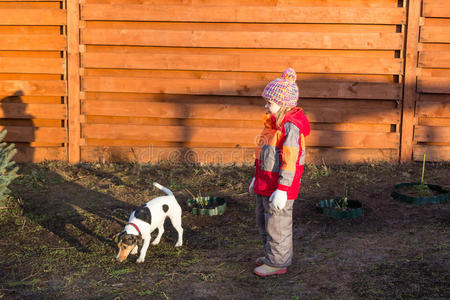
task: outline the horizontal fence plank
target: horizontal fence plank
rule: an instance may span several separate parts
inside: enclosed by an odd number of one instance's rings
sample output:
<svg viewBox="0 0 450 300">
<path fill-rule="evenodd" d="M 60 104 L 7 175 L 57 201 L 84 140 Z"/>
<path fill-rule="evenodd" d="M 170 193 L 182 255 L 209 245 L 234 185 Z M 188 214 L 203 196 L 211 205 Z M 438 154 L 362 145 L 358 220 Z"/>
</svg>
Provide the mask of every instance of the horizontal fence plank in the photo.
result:
<svg viewBox="0 0 450 300">
<path fill-rule="evenodd" d="M 44 161 L 53 160 L 58 160 L 62 161 L 67 160 L 67 152 L 65 147 L 36 147 L 38 148 L 30 147 L 25 147 L 17 146 L 18 153 L 13 157 L 14 161 L 22 163 L 27 162 L 35 162 L 35 163 Z"/>
<path fill-rule="evenodd" d="M 0 49 L 3 50 L 56 50 L 61 51 L 65 50 L 66 46 L 66 40 L 65 36 L 61 35 L 41 35 L 37 34 L 29 35 L 14 35 L 0 35 Z"/>
<path fill-rule="evenodd" d="M 430 68 L 450 68 L 450 52 L 446 51 L 425 51 L 419 53 L 419 61 L 418 65 L 419 67 Z"/>
<path fill-rule="evenodd" d="M 67 139 L 66 136 L 66 128 L 38 127 L 12 126 L 0 126 L 0 131 L 7 128 L 7 134 L 4 141 L 11 142 L 42 142 L 61 143 L 65 143 Z"/>
<path fill-rule="evenodd" d="M 443 93 L 450 94 L 450 77 L 432 77 L 418 76 L 417 83 L 417 87 L 419 92 L 428 93 Z"/>
<path fill-rule="evenodd" d="M 363 33 L 306 32 L 254 32 L 244 31 L 236 32 L 230 31 L 170 30 L 126 29 L 93 29 L 87 28 L 81 31 L 80 43 L 85 44 L 114 45 L 166 46 L 187 47 L 213 47 L 236 48 L 293 48 L 306 49 L 310 48 L 315 49 L 358 49 L 401 50 L 403 42 L 403 34 L 382 32 L 378 33 L 369 32 Z"/>
<path fill-rule="evenodd" d="M 248 96 L 260 96 L 267 82 L 266 81 L 236 80 L 185 79 L 150 78 L 98 77 L 84 77 L 82 80 L 82 91 L 105 92 L 157 93 L 180 94 L 213 95 Z M 298 82 L 301 93 L 300 97 L 321 98 L 338 98 L 361 99 L 399 99 L 401 95 L 401 86 L 397 84 L 371 83 L 345 82 Z"/>
<path fill-rule="evenodd" d="M 446 18 L 450 18 L 450 5 L 449 1 L 445 0 L 423 0 L 423 16 L 425 17 Z"/>
<path fill-rule="evenodd" d="M 251 0 L 225 0 L 221 1 L 213 0 L 191 0 L 187 1 L 183 0 L 154 0 L 145 2 L 141 0 L 87 0 L 86 3 L 96 3 L 107 4 L 111 3 L 124 4 L 135 4 L 150 3 L 156 5 L 184 5 L 185 7 L 196 6 L 247 6 L 254 5 L 256 1 L 258 6 L 279 7 L 297 7 L 301 6 L 308 7 L 312 6 L 325 7 L 347 7 L 351 6 L 358 7 L 397 7 L 399 3 L 395 0 L 379 0 L 375 1 L 359 0 L 257 0 L 259 1 Z"/>
<path fill-rule="evenodd" d="M 97 146 L 83 146 L 81 149 L 81 157 L 82 161 L 90 161 L 111 162 L 128 161 L 145 163 L 150 162 L 154 163 L 162 161 L 181 162 L 194 163 L 199 162 L 207 164 L 216 164 L 239 163 L 254 164 L 254 148 L 193 148 L 171 147 L 138 147 L 116 146 L 109 147 Z M 306 159 L 306 163 L 349 163 L 379 161 L 396 161 L 398 158 L 398 150 L 392 149 L 345 149 L 308 147 Z"/>
<path fill-rule="evenodd" d="M 254 128 L 261 129 L 263 124 L 262 120 L 230 120 L 208 119 L 185 119 L 163 118 L 139 117 L 100 116 L 98 115 L 86 115 L 85 121 L 84 119 L 82 123 L 99 124 L 129 124 L 163 126 L 182 126 L 205 127 L 246 128 Z M 378 132 L 392 132 L 391 124 L 378 124 L 356 123 L 319 123 L 311 121 L 314 117 L 311 117 L 311 114 L 307 114 L 310 123 L 311 129 L 315 130 L 342 131 Z"/>
<path fill-rule="evenodd" d="M 419 96 L 419 100 L 417 101 L 424 102 L 428 102 L 426 101 L 433 102 L 450 102 L 450 94 L 418 94 Z"/>
<path fill-rule="evenodd" d="M 66 11 L 61 9 L 47 9 L 31 8 L 27 9 L 23 8 L 7 8 L 9 9 L 0 8 L 0 25 L 66 25 Z"/>
<path fill-rule="evenodd" d="M 427 101 L 423 102 L 419 101 L 416 103 L 417 111 L 418 115 L 421 116 L 427 117 L 431 117 L 450 118 L 450 102 L 437 102 Z"/>
<path fill-rule="evenodd" d="M 15 103 L 0 103 L 0 118 L 28 119 L 36 118 L 45 119 L 65 119 L 67 115 L 66 110 L 66 104 L 37 104 Z"/>
<path fill-rule="evenodd" d="M 0 94 L 9 94 L 11 95 L 20 93 L 21 95 L 28 96 L 66 96 L 66 82 L 62 80 L 57 81 L 51 80 L 0 80 Z"/>
<path fill-rule="evenodd" d="M 107 116 L 141 117 L 166 118 L 187 118 L 206 119 L 229 120 L 249 120 L 260 121 L 263 115 L 266 111 L 262 105 L 240 105 L 218 104 L 200 104 L 178 103 L 144 102 L 90 101 L 83 104 L 83 113 L 88 115 Z M 387 110 L 386 108 L 373 106 L 361 103 L 355 111 L 353 103 L 347 104 L 344 102 L 338 106 L 322 105 L 302 105 L 307 115 L 310 122 L 329 122 L 327 123 L 339 122 L 395 124 L 400 122 L 399 110 Z"/>
<path fill-rule="evenodd" d="M 304 73 L 343 73 L 366 74 L 402 74 L 402 60 L 394 58 L 341 57 L 311 56 L 291 56 L 269 55 L 197 55 L 175 54 L 145 54 L 141 53 L 137 54 L 121 53 L 87 53 L 82 54 L 82 66 L 86 68 L 104 68 L 149 69 L 192 70 L 233 71 L 276 72 L 280 72 L 284 71 L 282 66 L 289 66 Z"/>
<path fill-rule="evenodd" d="M 421 28 L 420 41 L 424 43 L 450 43 L 450 32 L 447 27 L 441 26 L 422 26 Z"/>
<path fill-rule="evenodd" d="M 34 118 L 32 119 L 13 119 L 9 118 L 1 119 L 0 117 L 0 125 L 5 126 L 9 126 L 30 127 L 61 127 L 62 121 L 62 119 L 38 119 Z"/>
<path fill-rule="evenodd" d="M 257 139 L 261 131 L 260 129 L 246 128 L 221 128 L 199 127 L 171 126 L 120 125 L 101 124 L 84 124 L 82 128 L 82 136 L 86 138 L 99 139 L 107 137 L 111 139 L 140 140 L 171 142 L 222 143 L 224 140 L 231 143 L 242 146 L 254 146 Z M 308 145 L 317 146 L 342 147 L 367 148 L 396 148 L 398 145 L 398 134 L 394 133 L 341 132 L 332 131 L 312 131 L 311 135 L 308 139 Z"/>
<path fill-rule="evenodd" d="M 420 117 L 419 115 L 418 121 L 418 125 L 427 126 L 446 126 L 450 127 L 450 118 L 445 118 L 427 117 Z"/>
<path fill-rule="evenodd" d="M 267 83 L 280 76 L 279 72 L 274 73 L 272 72 L 267 73 L 263 72 L 230 72 L 222 71 L 170 70 L 149 70 L 127 69 L 102 69 L 88 68 L 84 70 L 84 77 L 104 77 L 145 78 L 149 80 L 155 80 L 160 78 L 171 79 L 185 79 L 224 80 L 230 80 L 262 83 L 263 81 Z M 320 74 L 304 73 L 299 72 L 297 78 L 298 84 L 313 82 L 322 82 L 327 84 L 330 82 L 338 82 L 373 83 L 378 83 L 389 84 L 396 83 L 393 75 L 383 75 L 345 74 L 332 74 L 324 73 Z M 430 69 L 422 69 L 425 71 Z M 447 70 L 445 69 L 437 69 L 440 70 Z M 2 74 L 0 74 L 1 79 Z"/>
<path fill-rule="evenodd" d="M 416 161 L 422 161 L 423 159 L 424 154 L 426 154 L 426 160 L 429 161 L 441 162 L 444 161 L 450 161 L 450 146 L 439 146 L 427 145 L 417 144 L 419 145 L 414 145 L 413 150 L 413 159 Z"/>
<path fill-rule="evenodd" d="M 65 63 L 64 59 L 60 58 L 43 58 L 21 57 L 0 57 L 0 73 L 33 73 L 56 74 L 64 74 L 65 70 L 64 69 Z"/>
<path fill-rule="evenodd" d="M 390 59 L 396 56 L 394 50 L 377 51 L 367 50 L 343 50 L 299 49 L 243 49 L 233 48 L 229 49 L 223 48 L 198 48 L 192 47 L 188 48 L 168 47 L 149 47 L 133 46 L 101 45 L 88 45 L 84 48 L 86 53 L 108 53 L 112 54 L 116 53 L 142 55 L 182 55 L 186 56 L 193 55 L 201 55 L 234 56 L 242 56 L 246 57 L 257 56 L 267 56 L 272 57 L 276 56 L 295 57 L 307 57 L 316 56 L 332 58 L 340 57 L 375 58 L 386 58 Z M 433 49 L 424 48 L 424 51 L 445 51 L 450 50 L 450 46 L 448 49 Z M 424 44 L 429 46 L 432 44 Z"/>
<path fill-rule="evenodd" d="M 414 139 L 419 142 L 427 142 L 446 143 L 450 143 L 450 127 L 432 126 L 416 126 L 414 130 Z"/>
<path fill-rule="evenodd" d="M 279 7 L 247 6 L 197 6 L 175 5 L 162 5 L 146 4 L 142 5 L 122 4 L 112 4 L 108 5 L 98 4 L 86 4 L 81 6 L 81 17 L 85 20 L 143 21 L 195 22 L 235 22 L 266 23 L 344 23 L 367 24 L 405 24 L 406 18 L 406 12 L 404 8 L 369 8 L 347 7 Z"/>
</svg>

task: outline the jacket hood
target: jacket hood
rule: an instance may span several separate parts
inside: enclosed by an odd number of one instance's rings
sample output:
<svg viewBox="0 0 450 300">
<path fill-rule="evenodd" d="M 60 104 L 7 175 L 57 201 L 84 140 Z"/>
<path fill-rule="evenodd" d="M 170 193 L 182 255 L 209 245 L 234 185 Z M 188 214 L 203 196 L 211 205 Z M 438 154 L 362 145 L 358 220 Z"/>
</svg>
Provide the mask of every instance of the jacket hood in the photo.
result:
<svg viewBox="0 0 450 300">
<path fill-rule="evenodd" d="M 285 117 L 281 126 L 283 126 L 285 122 L 290 122 L 294 124 L 298 127 L 305 137 L 310 134 L 310 127 L 309 122 L 306 116 L 303 111 L 303 109 L 299 107 L 295 107 L 295 108 L 288 112 Z M 269 113 L 266 113 L 263 118 L 265 127 L 272 129 L 276 129 L 276 120 L 275 116 Z"/>
<path fill-rule="evenodd" d="M 302 134 L 306 137 L 310 134 L 310 127 L 309 122 L 305 114 L 304 113 L 302 108 L 298 107 L 297 107 L 287 113 L 283 121 L 283 126 L 285 122 L 290 122 L 297 126 Z"/>
</svg>

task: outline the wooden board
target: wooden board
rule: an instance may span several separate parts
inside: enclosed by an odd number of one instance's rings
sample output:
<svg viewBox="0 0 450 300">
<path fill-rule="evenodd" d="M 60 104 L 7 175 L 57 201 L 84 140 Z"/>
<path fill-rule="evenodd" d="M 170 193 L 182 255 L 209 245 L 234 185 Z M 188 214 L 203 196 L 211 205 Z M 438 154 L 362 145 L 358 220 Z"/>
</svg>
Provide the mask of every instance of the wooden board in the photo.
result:
<svg viewBox="0 0 450 300">
<path fill-rule="evenodd" d="M 420 8 L 421 0 L 410 0 L 408 3 L 408 18 L 407 31 L 405 50 L 405 62 L 404 91 L 402 105 L 402 122 L 400 132 L 401 132 L 400 161 L 405 162 L 409 162 L 412 158 L 413 128 L 415 120 L 414 112 L 414 108 L 416 100 L 417 80 L 416 81 L 417 67 L 418 46 L 419 32 Z"/>
<path fill-rule="evenodd" d="M 444 161 L 450 161 L 450 146 L 442 146 L 422 145 L 415 145 L 414 148 L 414 160 L 417 161 L 422 161 L 424 153 L 426 153 L 426 160 L 429 161 L 441 162 Z"/>
<path fill-rule="evenodd" d="M 14 95 L 10 95 L 12 94 L 6 95 L 0 95 L 0 100 L 2 104 L 7 103 L 20 103 L 41 104 L 60 104 L 61 102 L 61 97 L 55 96 L 24 96 L 19 93 Z"/>
<path fill-rule="evenodd" d="M 66 96 L 66 86 L 65 81 L 41 80 L 0 80 L 0 94 L 7 94 L 11 95 L 19 93 L 26 96 Z"/>
<path fill-rule="evenodd" d="M 65 36 L 61 35 L 55 35 L 23 34 L 22 35 L 16 34 L 0 35 L 0 49 L 3 50 L 56 50 L 61 51 L 65 50 L 66 46 L 66 40 Z"/>
<path fill-rule="evenodd" d="M 98 161 L 102 162 L 127 161 L 139 162 L 144 163 L 151 162 L 155 163 L 160 161 L 185 162 L 191 163 L 200 162 L 206 164 L 218 164 L 237 163 L 254 164 L 254 148 L 193 148 L 171 147 L 121 147 L 83 146 L 81 149 L 81 159 L 84 161 Z M 398 150 L 392 149 L 344 149 L 307 147 L 306 163 L 348 163 L 380 161 L 395 161 L 398 156 Z"/>
<path fill-rule="evenodd" d="M 347 7 L 279 7 L 249 6 L 197 6 L 175 5 L 162 5 L 146 4 L 142 5 L 124 4 L 113 4 L 109 5 L 95 4 L 86 4 L 81 6 L 81 15 L 83 20 L 104 20 L 127 21 L 158 21 L 181 22 L 238 22 L 261 23 L 348 23 L 371 24 L 404 24 L 406 19 L 406 13 L 404 8 L 369 8 Z"/>
<path fill-rule="evenodd" d="M 187 56 L 191 55 L 222 56 L 242 56 L 246 57 L 257 56 L 274 56 L 299 57 L 297 56 L 305 57 L 318 56 L 331 58 L 344 57 L 348 58 L 352 57 L 359 58 L 385 58 L 390 59 L 395 57 L 395 51 L 391 50 L 378 51 L 364 50 L 338 50 L 316 49 L 260 49 L 216 48 L 204 48 L 192 47 L 188 48 L 168 47 L 151 47 L 129 46 L 105 45 L 85 45 L 85 53 L 107 53 L 112 54 L 116 53 L 142 55 L 182 55 Z M 447 51 L 450 47 L 444 49 L 440 48 L 424 49 L 424 51 Z M 424 44 L 428 46 L 431 44 Z"/>
<path fill-rule="evenodd" d="M 309 32 L 279 32 L 211 31 L 192 30 L 188 31 L 178 30 L 119 29 L 91 29 L 87 28 L 81 31 L 81 44 L 88 44 L 157 46 L 198 47 L 250 48 L 296 48 L 305 49 L 309 48 L 320 49 L 359 49 L 398 50 L 402 48 L 403 38 L 403 34 L 399 33 L 373 33 L 369 32 L 361 33 Z"/>
<path fill-rule="evenodd" d="M 102 124 L 84 124 L 82 128 L 82 134 L 84 138 L 101 139 L 107 137 L 110 139 L 141 140 L 171 142 L 219 143 L 226 141 L 237 145 L 253 147 L 262 129 L 246 128 L 219 128 L 197 127 L 171 126 L 120 125 Z M 334 131 L 312 131 L 311 135 L 308 139 L 308 145 L 317 146 L 342 147 L 367 148 L 396 148 L 399 143 L 399 136 L 395 133 L 338 132 Z"/>
<path fill-rule="evenodd" d="M 444 77 L 432 77 L 418 76 L 417 82 L 418 90 L 419 91 L 423 93 L 443 93 L 450 94 L 450 78 Z"/>
<path fill-rule="evenodd" d="M 0 25 L 66 25 L 66 11 L 61 9 L 44 9 L 34 8 L 30 9 L 20 8 L 0 8 Z"/>
<path fill-rule="evenodd" d="M 189 71 L 175 70 L 152 70 L 130 69 L 97 69 L 89 68 L 84 70 L 83 76 L 88 77 L 123 77 L 144 78 L 150 80 L 159 80 L 160 78 L 171 79 L 180 79 L 184 80 L 189 79 L 228 80 L 251 82 L 252 81 L 268 83 L 281 75 L 281 72 L 242 72 L 236 71 L 232 72 L 220 71 L 199 71 L 193 70 Z M 319 74 L 309 73 L 303 73 L 297 72 L 297 83 L 301 84 L 304 82 L 320 82 L 325 84 L 337 82 L 351 82 L 356 84 L 363 83 L 380 83 L 387 84 L 398 83 L 394 76 L 390 75 L 383 75 L 345 74 L 335 74 L 323 73 Z M 424 71 L 431 69 L 423 69 Z"/>
<path fill-rule="evenodd" d="M 66 104 L 37 104 L 15 103 L 0 103 L 0 118 L 6 118 L 29 119 L 35 118 L 48 119 L 66 119 Z"/>
<path fill-rule="evenodd" d="M 450 127 L 450 118 L 443 118 L 429 117 L 431 118 L 425 117 L 419 117 L 418 120 L 418 125 L 427 126 L 445 126 Z"/>
<path fill-rule="evenodd" d="M 64 71 L 65 65 L 64 59 L 60 58 L 42 58 L 20 57 L 0 57 L 0 73 L 33 73 L 56 74 L 64 74 L 65 70 Z"/>
<path fill-rule="evenodd" d="M 324 7 L 391 7 L 393 8 L 398 7 L 398 0 L 379 0 L 375 1 L 359 0 L 256 0 L 224 0 L 220 1 L 214 0 L 192 0 L 188 1 L 182 0 L 153 0 L 149 1 L 137 0 L 87 0 L 86 3 L 119 4 L 138 4 L 147 3 L 157 5 L 184 5 L 185 7 L 194 6 L 212 6 L 216 5 L 225 6 L 246 6 L 258 4 L 258 6 L 265 6 L 274 7 L 278 6 L 287 7 L 295 6 L 296 7 L 300 6 L 309 7 L 313 6 Z"/>
<path fill-rule="evenodd" d="M 85 68 L 114 68 L 137 69 L 159 69 L 182 70 L 239 71 L 268 72 L 284 72 L 284 66 L 289 66 L 304 73 L 343 73 L 366 74 L 403 74 L 402 60 L 394 58 L 342 57 L 310 56 L 250 55 L 211 55 L 159 54 L 103 53 L 91 53 L 87 52 L 82 54 L 82 66 Z"/>
<path fill-rule="evenodd" d="M 80 79 L 81 74 L 80 71 L 80 40 L 79 36 L 80 28 L 80 5 L 79 1 L 69 1 L 67 4 L 68 15 L 67 26 L 68 41 L 67 46 L 67 57 L 68 69 L 67 74 L 68 96 L 68 113 L 69 117 L 68 122 L 68 156 L 67 158 L 70 163 L 78 163 L 80 160 L 80 145 L 81 127 L 80 110 L 80 90 L 81 92 Z"/>
<path fill-rule="evenodd" d="M 31 127 L 9 126 L 0 126 L 0 131 L 6 128 L 8 132 L 5 138 L 5 141 L 10 142 L 41 142 L 62 143 L 66 142 L 66 128 L 38 127 Z"/>
<path fill-rule="evenodd" d="M 414 135 L 414 139 L 419 142 L 427 142 L 446 143 L 450 143 L 450 127 L 424 126 L 415 126 Z"/>
<path fill-rule="evenodd" d="M 84 77 L 82 81 L 82 91 L 109 92 L 157 93 L 180 94 L 213 95 L 246 96 L 259 96 L 267 83 L 267 81 L 234 80 L 184 79 L 174 79 L 160 78 L 153 80 L 142 78 L 100 77 Z M 375 99 L 400 99 L 401 93 L 401 86 L 398 84 L 388 84 L 345 82 L 300 82 L 299 87 L 301 92 L 300 97 L 323 98 Z"/>
<path fill-rule="evenodd" d="M 425 51 L 419 53 L 419 61 L 418 65 L 419 67 L 430 68 L 450 68 L 450 52 L 448 51 Z"/>
<path fill-rule="evenodd" d="M 422 102 L 443 102 L 445 103 L 450 102 L 450 94 L 419 94 L 419 101 Z"/>
<path fill-rule="evenodd" d="M 109 116 L 143 117 L 150 118 L 187 118 L 227 120 L 249 120 L 260 121 L 266 109 L 261 105 L 203 104 L 179 103 L 143 102 L 124 102 L 124 103 L 112 101 L 87 101 L 83 106 L 83 111 L 86 115 Z M 400 119 L 399 111 L 377 106 L 367 104 L 361 101 L 357 111 L 354 108 L 354 103 L 347 104 L 343 101 L 339 106 L 312 104 L 314 105 L 302 105 L 305 112 L 310 122 L 352 122 L 388 124 L 394 124 L 399 123 Z"/>
<path fill-rule="evenodd" d="M 450 33 L 448 29 L 448 27 L 440 26 L 422 26 L 421 29 L 420 41 L 424 43 L 450 43 Z"/>
<path fill-rule="evenodd" d="M 421 116 L 427 117 L 431 117 L 450 118 L 450 102 L 438 102 L 426 101 L 424 102 L 417 102 L 416 106 L 417 108 L 417 113 Z"/>
<path fill-rule="evenodd" d="M 423 16 L 425 17 L 446 18 L 450 18 L 450 5 L 449 1 L 445 0 L 423 0 Z"/>
<path fill-rule="evenodd" d="M 24 162 L 35 162 L 35 163 L 44 161 L 53 160 L 58 160 L 62 161 L 66 160 L 67 155 L 66 152 L 66 148 L 60 146 L 58 147 L 40 147 L 36 148 L 28 147 L 21 147 L 17 146 L 18 152 L 13 159 L 17 162 L 23 163 Z"/>
</svg>

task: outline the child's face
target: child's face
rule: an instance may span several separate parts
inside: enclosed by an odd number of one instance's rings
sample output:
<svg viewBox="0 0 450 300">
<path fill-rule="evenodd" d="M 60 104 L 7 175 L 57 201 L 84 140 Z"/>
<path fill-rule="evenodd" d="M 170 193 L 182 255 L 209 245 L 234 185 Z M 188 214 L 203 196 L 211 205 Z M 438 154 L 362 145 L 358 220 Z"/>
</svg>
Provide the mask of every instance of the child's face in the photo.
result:
<svg viewBox="0 0 450 300">
<path fill-rule="evenodd" d="M 267 111 L 274 115 L 278 112 L 281 107 L 277 104 L 270 101 L 266 100 L 265 108 L 269 110 Z"/>
</svg>

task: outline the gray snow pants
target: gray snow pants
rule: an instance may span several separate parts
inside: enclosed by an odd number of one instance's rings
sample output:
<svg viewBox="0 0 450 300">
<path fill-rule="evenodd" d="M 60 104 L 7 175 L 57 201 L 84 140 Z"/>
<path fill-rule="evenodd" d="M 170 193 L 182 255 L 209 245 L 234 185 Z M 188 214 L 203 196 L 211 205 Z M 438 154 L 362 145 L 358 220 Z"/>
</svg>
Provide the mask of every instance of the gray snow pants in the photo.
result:
<svg viewBox="0 0 450 300">
<path fill-rule="evenodd" d="M 292 226 L 292 213 L 294 200 L 287 200 L 286 206 L 281 210 L 274 208 L 272 204 L 269 201 L 269 197 L 256 195 L 256 220 L 259 232 L 263 241 L 265 252 L 265 264 L 274 267 L 287 267 L 291 265 L 293 253 Z"/>
</svg>

